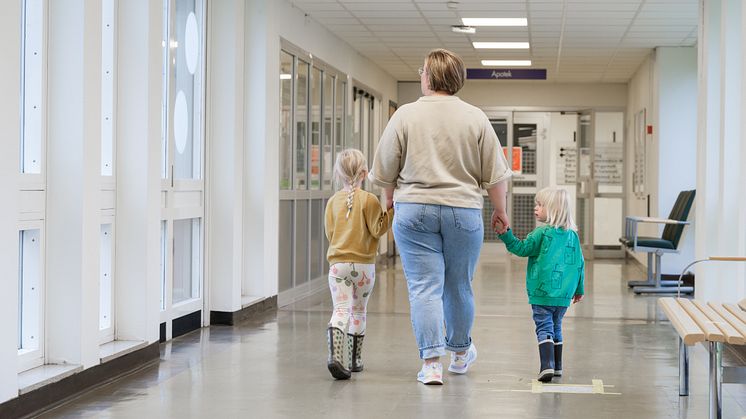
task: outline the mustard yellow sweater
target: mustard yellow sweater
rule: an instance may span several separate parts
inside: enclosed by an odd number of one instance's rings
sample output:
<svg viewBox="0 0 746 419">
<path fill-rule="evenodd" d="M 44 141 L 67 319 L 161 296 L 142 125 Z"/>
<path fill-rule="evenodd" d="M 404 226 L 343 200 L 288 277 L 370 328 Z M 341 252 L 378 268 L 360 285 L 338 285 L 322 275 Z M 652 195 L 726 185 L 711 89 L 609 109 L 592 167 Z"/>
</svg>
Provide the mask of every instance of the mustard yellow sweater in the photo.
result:
<svg viewBox="0 0 746 419">
<path fill-rule="evenodd" d="M 393 219 L 393 208 L 384 212 L 378 197 L 359 188 L 353 195 L 352 210 L 347 218 L 347 203 L 348 191 L 339 191 L 329 199 L 325 212 L 325 230 L 329 245 L 327 256 L 329 263 L 351 262 L 373 264 L 375 260 L 379 238 L 390 229 Z"/>
</svg>

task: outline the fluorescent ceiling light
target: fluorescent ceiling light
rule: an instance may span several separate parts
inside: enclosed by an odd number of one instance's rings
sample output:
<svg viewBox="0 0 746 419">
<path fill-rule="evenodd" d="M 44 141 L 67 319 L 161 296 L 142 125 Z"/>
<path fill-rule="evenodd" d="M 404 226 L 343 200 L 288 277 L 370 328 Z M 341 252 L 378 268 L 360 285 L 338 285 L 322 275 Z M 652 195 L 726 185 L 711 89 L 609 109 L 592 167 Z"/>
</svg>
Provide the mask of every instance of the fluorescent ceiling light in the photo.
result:
<svg viewBox="0 0 746 419">
<path fill-rule="evenodd" d="M 473 42 L 473 47 L 477 49 L 529 49 L 529 42 Z"/>
<path fill-rule="evenodd" d="M 470 26 L 527 26 L 527 18 L 462 18 L 463 25 Z"/>
<path fill-rule="evenodd" d="M 292 78 L 292 75 L 290 74 L 280 74 L 280 79 L 283 80 L 288 80 Z"/>
<path fill-rule="evenodd" d="M 531 60 L 482 60 L 481 62 L 483 66 L 531 66 Z"/>
</svg>

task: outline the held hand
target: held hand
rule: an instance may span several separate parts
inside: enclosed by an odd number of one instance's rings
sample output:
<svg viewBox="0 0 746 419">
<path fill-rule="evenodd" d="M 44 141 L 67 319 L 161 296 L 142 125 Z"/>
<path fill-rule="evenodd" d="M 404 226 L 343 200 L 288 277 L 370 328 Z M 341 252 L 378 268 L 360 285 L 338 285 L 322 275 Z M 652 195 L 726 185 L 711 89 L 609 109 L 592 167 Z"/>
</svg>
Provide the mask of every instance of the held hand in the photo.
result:
<svg viewBox="0 0 746 419">
<path fill-rule="evenodd" d="M 575 295 L 572 299 L 572 303 L 574 304 L 579 302 L 584 299 L 584 295 Z"/>
<path fill-rule="evenodd" d="M 491 220 L 491 224 L 494 231 L 495 231 L 499 234 L 505 233 L 510 225 L 506 212 L 504 210 L 500 211 L 494 209 L 492 215 Z"/>
<path fill-rule="evenodd" d="M 386 209 L 388 210 L 392 208 L 393 208 L 394 204 L 393 197 L 391 198 L 387 198 L 386 201 Z"/>
</svg>

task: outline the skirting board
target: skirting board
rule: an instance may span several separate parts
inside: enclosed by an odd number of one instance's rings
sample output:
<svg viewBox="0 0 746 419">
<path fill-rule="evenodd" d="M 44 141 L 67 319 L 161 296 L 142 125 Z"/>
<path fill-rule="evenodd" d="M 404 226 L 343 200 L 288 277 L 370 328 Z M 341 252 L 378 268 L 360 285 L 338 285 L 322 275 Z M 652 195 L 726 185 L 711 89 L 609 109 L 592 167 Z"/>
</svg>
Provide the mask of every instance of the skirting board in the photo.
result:
<svg viewBox="0 0 746 419">
<path fill-rule="evenodd" d="M 231 326 L 249 319 L 265 311 L 273 309 L 277 309 L 277 296 L 272 296 L 234 312 L 212 311 L 210 313 L 210 325 L 227 325 Z"/>
</svg>

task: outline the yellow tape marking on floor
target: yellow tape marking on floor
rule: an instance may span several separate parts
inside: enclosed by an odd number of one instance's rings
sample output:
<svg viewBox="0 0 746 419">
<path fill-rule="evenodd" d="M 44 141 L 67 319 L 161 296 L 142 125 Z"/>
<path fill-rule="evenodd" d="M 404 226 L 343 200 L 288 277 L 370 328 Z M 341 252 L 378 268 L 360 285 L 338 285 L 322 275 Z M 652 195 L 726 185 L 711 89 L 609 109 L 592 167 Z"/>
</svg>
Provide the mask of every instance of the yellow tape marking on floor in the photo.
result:
<svg viewBox="0 0 746 419">
<path fill-rule="evenodd" d="M 531 390 L 492 390 L 495 391 L 528 392 L 536 394 L 550 393 L 567 394 L 589 394 L 612 395 L 621 395 L 621 393 L 607 392 L 605 388 L 613 388 L 613 385 L 604 385 L 602 380 L 598 379 L 593 379 L 591 385 L 583 384 L 565 384 L 557 383 L 555 384 L 538 382 L 535 378 L 531 383 Z"/>
</svg>

